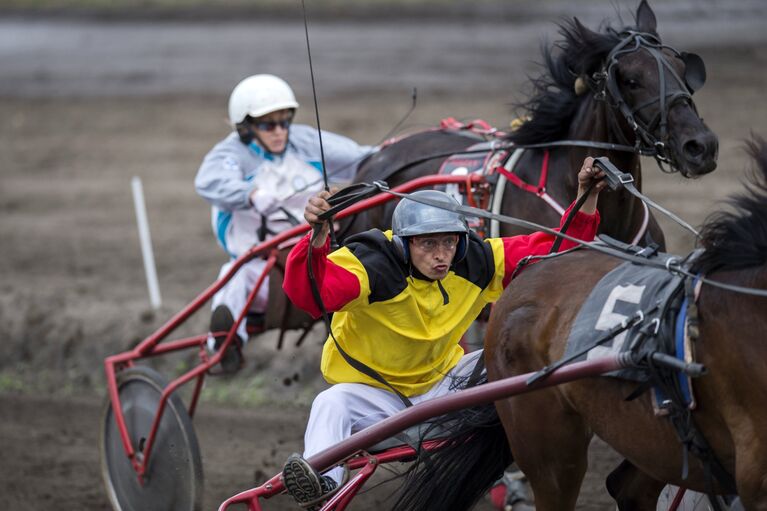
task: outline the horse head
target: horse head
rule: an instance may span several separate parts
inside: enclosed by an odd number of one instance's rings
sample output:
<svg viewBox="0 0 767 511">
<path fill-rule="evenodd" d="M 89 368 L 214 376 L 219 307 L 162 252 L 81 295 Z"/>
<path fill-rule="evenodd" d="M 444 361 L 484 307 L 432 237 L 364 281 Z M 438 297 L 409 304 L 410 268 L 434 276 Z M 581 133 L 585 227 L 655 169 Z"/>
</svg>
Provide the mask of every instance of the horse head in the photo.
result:
<svg viewBox="0 0 767 511">
<path fill-rule="evenodd" d="M 520 105 L 529 111 L 529 120 L 508 137 L 516 144 L 525 145 L 574 138 L 580 140 L 605 140 L 633 148 L 636 153 L 655 157 L 663 170 L 665 165 L 687 177 L 697 177 L 715 170 L 718 153 L 718 140 L 699 116 L 691 95 L 705 83 L 706 74 L 703 60 L 696 54 L 681 52 L 663 43 L 657 32 L 655 15 L 646 1 L 642 0 L 636 12 L 636 25 L 619 29 L 609 28 L 600 32 L 590 30 L 576 18 L 560 25 L 561 40 L 552 48 L 544 48 L 546 71 L 533 82 L 535 90 L 530 100 Z"/>
<path fill-rule="evenodd" d="M 582 41 L 599 41 L 602 48 L 611 40 L 613 45 L 595 69 L 579 69 L 579 77 L 594 93 L 595 99 L 606 102 L 610 106 L 608 110 L 609 122 L 617 126 L 626 143 L 633 143 L 639 153 L 654 156 L 662 166 L 666 164 L 686 177 L 698 177 L 715 170 L 718 153 L 718 139 L 698 114 L 692 95 L 705 83 L 706 75 L 704 61 L 696 54 L 678 51 L 662 42 L 658 34 L 655 15 L 645 0 L 642 0 L 636 14 L 636 25 L 619 31 L 610 29 L 606 34 L 595 34 L 576 21 L 571 36 L 577 36 Z"/>
</svg>

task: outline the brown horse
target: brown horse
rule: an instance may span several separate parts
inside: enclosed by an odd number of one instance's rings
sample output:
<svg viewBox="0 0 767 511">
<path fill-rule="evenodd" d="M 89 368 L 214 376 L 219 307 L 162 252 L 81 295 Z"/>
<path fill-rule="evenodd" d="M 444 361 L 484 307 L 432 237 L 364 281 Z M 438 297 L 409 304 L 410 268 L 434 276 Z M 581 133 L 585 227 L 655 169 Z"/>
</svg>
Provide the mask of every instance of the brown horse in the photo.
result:
<svg viewBox="0 0 767 511">
<path fill-rule="evenodd" d="M 639 153 L 654 155 L 658 161 L 691 179 L 715 170 L 719 141 L 699 116 L 690 95 L 705 82 L 705 67 L 699 57 L 673 49 L 660 43 L 655 15 L 646 1 L 642 0 L 636 12 L 636 25 L 618 30 L 609 28 L 600 33 L 587 29 L 576 19 L 559 27 L 564 39 L 544 50 L 545 72 L 532 82 L 534 93 L 523 106 L 528 120 L 503 141 L 520 148 L 529 147 L 513 167 L 513 172 L 524 182 L 537 186 L 544 164 L 548 162 L 547 193 L 565 208 L 575 197 L 577 189 L 577 170 L 586 156 L 607 156 L 620 168 L 631 173 L 640 191 L 642 178 Z M 424 175 L 436 174 L 448 155 L 461 152 L 482 140 L 466 130 L 435 130 L 414 135 L 385 147 L 362 164 L 355 181 L 368 182 L 382 179 L 395 186 Z M 602 214 L 600 231 L 622 241 L 646 244 L 653 241 L 664 247 L 664 237 L 654 217 L 647 214 L 642 202 L 624 191 L 600 196 L 599 209 Z M 556 225 L 561 215 L 534 195 L 507 182 L 498 212 L 544 225 Z M 358 216 L 343 232 L 359 232 L 373 227 L 388 228 L 394 204 Z M 499 235 L 508 236 L 525 232 L 517 227 L 502 224 Z"/>
<path fill-rule="evenodd" d="M 621 510 L 636 509 L 656 510 L 657 495 L 665 481 L 700 491 L 708 491 L 703 463 L 691 456 L 689 478 L 682 479 L 682 455 L 676 433 L 668 421 L 654 417 L 650 395 L 629 402 L 625 399 L 637 385 L 612 378 L 594 378 L 507 399 L 496 404 L 516 461 L 530 479 L 538 511 L 574 509 L 586 464 L 586 450 L 594 433 L 613 447 L 645 475 L 642 495 L 636 495 L 620 483 L 626 480 L 636 481 L 636 472 L 627 478 L 624 466 L 611 484 Z M 767 299 L 703 284 L 697 304 L 700 318 L 698 339 L 695 345 L 696 359 L 708 368 L 709 374 L 693 382 L 699 404 L 691 416 L 725 470 L 735 478 L 738 493 L 746 509 L 767 510 L 767 351 L 762 328 L 767 327 Z M 574 321 L 584 301 L 603 276 L 620 262 L 607 256 L 584 251 L 534 265 L 522 273 L 494 308 L 486 338 L 486 361 L 490 380 L 536 370 L 561 358 Z M 706 251 L 692 270 L 712 280 L 767 290 L 767 145 L 752 143 L 751 150 L 761 169 L 748 194 L 731 201 L 736 213 L 720 213 L 704 225 L 701 242 Z M 647 493 L 647 481 L 654 481 L 654 492 Z"/>
<path fill-rule="evenodd" d="M 429 456 L 412 471 L 396 510 L 468 509 L 502 471 L 510 454 L 498 446 L 498 434 L 505 435 L 516 462 L 529 479 L 538 511 L 562 511 L 574 509 L 587 464 L 587 450 L 593 435 L 597 435 L 627 459 L 608 479 L 608 486 L 621 511 L 633 510 L 654 511 L 661 488 L 668 483 L 704 492 L 737 492 L 746 510 L 767 510 L 767 346 L 764 342 L 764 331 L 767 327 L 767 143 L 761 140 L 748 145 L 758 165 L 747 192 L 730 200 L 731 211 L 714 214 L 703 227 L 700 242 L 705 251 L 688 272 L 705 278 L 697 296 L 698 331 L 694 343 L 695 357 L 709 372 L 693 382 L 697 406 L 689 415 L 710 448 L 709 453 L 723 471 L 716 479 L 710 477 L 699 458 L 689 455 L 689 475 L 684 479 L 681 443 L 669 419 L 655 416 L 651 396 L 647 392 L 632 400 L 625 399 L 637 389 L 637 383 L 611 377 L 589 378 L 516 396 L 495 403 L 496 417 L 489 417 L 482 407 L 453 419 L 455 439 L 448 447 Z M 539 370 L 561 359 L 579 311 L 602 278 L 621 263 L 621 259 L 583 249 L 538 262 L 522 270 L 493 309 L 486 336 L 485 359 L 489 381 Z M 724 488 L 730 477 L 736 488 Z M 640 265 L 633 265 L 631 272 L 639 272 Z"/>
</svg>

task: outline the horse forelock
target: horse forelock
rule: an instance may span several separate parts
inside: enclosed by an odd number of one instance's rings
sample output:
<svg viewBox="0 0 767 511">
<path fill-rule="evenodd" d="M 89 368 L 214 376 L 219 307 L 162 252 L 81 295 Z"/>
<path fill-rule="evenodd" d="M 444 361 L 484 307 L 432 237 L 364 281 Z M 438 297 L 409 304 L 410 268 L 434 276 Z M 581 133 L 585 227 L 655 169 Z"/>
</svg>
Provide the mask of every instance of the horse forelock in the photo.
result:
<svg viewBox="0 0 767 511">
<path fill-rule="evenodd" d="M 732 270 L 743 269 L 767 264 L 767 141 L 759 137 L 747 142 L 747 151 L 754 160 L 755 164 L 748 176 L 746 191 L 732 197 L 726 201 L 730 209 L 712 214 L 707 218 L 701 231 L 701 246 L 706 249 L 695 266 L 695 271 L 705 274 L 717 269 Z"/>
<path fill-rule="evenodd" d="M 620 40 L 619 33 L 607 26 L 602 32 L 595 32 L 582 25 L 578 18 L 559 23 L 559 32 L 562 38 L 551 45 L 542 47 L 543 59 L 543 70 L 539 76 L 531 79 L 533 90 L 529 98 L 515 106 L 528 112 L 530 120 L 521 125 L 519 129 L 509 135 L 509 140 L 519 144 L 526 144 L 558 140 L 565 138 L 568 128 L 576 113 L 578 105 L 588 96 L 578 96 L 575 91 L 575 79 L 583 75 L 589 76 L 598 69 L 611 50 Z"/>
</svg>

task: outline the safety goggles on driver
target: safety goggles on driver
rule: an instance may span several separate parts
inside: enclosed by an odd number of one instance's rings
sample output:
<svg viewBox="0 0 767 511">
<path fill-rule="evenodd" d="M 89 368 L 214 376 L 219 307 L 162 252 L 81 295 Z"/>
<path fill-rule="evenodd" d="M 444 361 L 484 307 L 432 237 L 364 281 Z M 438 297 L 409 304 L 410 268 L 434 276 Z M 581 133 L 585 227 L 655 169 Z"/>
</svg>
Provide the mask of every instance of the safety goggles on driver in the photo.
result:
<svg viewBox="0 0 767 511">
<path fill-rule="evenodd" d="M 455 249 L 459 242 L 459 236 L 456 234 L 451 234 L 449 235 L 422 237 L 411 237 L 411 243 L 423 252 L 431 253 L 439 250 L 446 250 L 450 251 Z"/>
<path fill-rule="evenodd" d="M 252 121 L 252 124 L 255 129 L 259 131 L 271 132 L 275 130 L 279 127 L 283 129 L 283 130 L 287 130 L 293 121 L 292 117 L 287 118 L 279 120 L 256 120 Z"/>
</svg>

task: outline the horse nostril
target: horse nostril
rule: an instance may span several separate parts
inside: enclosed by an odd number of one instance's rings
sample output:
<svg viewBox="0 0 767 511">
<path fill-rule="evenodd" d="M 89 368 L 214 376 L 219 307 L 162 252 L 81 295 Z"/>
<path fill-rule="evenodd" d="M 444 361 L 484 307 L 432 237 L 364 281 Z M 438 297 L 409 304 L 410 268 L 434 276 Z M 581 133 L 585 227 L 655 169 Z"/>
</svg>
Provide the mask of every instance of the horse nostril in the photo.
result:
<svg viewBox="0 0 767 511">
<path fill-rule="evenodd" d="M 683 150 L 686 155 L 691 158 L 697 158 L 701 156 L 705 151 L 705 146 L 696 140 L 690 140 L 683 145 Z"/>
</svg>

